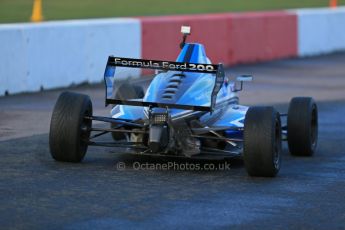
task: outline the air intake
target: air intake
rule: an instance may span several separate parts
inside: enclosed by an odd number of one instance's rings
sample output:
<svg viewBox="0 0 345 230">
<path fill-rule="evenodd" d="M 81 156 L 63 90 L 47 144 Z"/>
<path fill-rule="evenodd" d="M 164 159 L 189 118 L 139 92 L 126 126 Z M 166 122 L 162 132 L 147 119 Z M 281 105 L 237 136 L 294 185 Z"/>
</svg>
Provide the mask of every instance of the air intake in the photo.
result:
<svg viewBox="0 0 345 230">
<path fill-rule="evenodd" d="M 168 100 L 172 100 L 176 93 L 178 89 L 178 88 L 182 81 L 185 76 L 184 74 L 175 74 L 170 77 L 170 78 L 166 88 L 165 89 L 162 95 L 162 98 Z"/>
</svg>

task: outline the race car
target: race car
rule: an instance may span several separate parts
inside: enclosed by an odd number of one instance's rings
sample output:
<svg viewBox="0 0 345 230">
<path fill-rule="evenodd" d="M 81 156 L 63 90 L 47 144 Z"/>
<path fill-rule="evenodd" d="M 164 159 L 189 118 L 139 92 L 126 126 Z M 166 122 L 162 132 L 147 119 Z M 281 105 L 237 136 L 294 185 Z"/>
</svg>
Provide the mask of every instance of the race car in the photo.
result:
<svg viewBox="0 0 345 230">
<path fill-rule="evenodd" d="M 170 156 L 192 158 L 219 159 L 242 158 L 247 172 L 251 176 L 272 177 L 276 176 L 281 166 L 282 141 L 287 141 L 290 153 L 297 156 L 312 156 L 316 150 L 318 135 L 318 112 L 316 102 L 311 97 L 295 97 L 290 102 L 287 114 L 281 114 L 274 108 L 270 106 L 255 106 L 251 107 L 240 105 L 237 93 L 243 89 L 243 82 L 251 81 L 253 77 L 249 75 L 238 76 L 235 81 L 225 76 L 223 64 L 212 64 L 205 52 L 204 45 L 197 43 L 186 43 L 187 37 L 190 33 L 190 27 L 182 26 L 183 39 L 180 45 L 181 51 L 176 61 L 147 60 L 109 56 L 104 75 L 105 89 L 105 105 L 113 105 L 109 117 L 94 116 L 90 96 L 69 92 L 63 92 L 59 97 L 53 110 L 50 127 L 49 142 L 51 155 L 56 161 L 71 162 L 80 162 L 84 157 L 89 145 L 125 148 L 132 149 L 131 154 L 161 156 Z M 130 78 L 115 77 L 118 70 L 123 68 L 149 69 L 156 71 L 152 78 L 148 87 L 143 87 L 137 79 L 130 82 Z M 99 137 L 109 133 L 113 135 L 110 141 L 99 141 Z M 104 127 L 92 125 L 92 121 L 100 121 L 110 124 Z"/>
</svg>

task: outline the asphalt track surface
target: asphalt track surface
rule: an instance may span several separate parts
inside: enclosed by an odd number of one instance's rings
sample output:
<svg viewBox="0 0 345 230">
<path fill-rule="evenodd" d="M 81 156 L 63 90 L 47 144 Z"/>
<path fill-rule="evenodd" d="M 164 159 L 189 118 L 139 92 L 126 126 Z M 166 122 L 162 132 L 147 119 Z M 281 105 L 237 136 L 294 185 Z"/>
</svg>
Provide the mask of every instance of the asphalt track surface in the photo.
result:
<svg viewBox="0 0 345 230">
<path fill-rule="evenodd" d="M 245 84 L 245 91 L 241 93 L 241 103 L 250 105 L 259 104 L 276 105 L 280 112 L 286 111 L 288 100 L 294 96 L 312 96 L 317 100 L 319 108 L 319 145 L 314 157 L 291 157 L 285 144 L 281 171 L 277 178 L 252 178 L 247 176 L 241 161 L 217 161 L 191 160 L 136 156 L 128 154 L 122 149 L 90 147 L 83 163 L 77 164 L 55 162 L 50 156 L 48 145 L 48 135 L 51 110 L 61 90 L 57 90 L 31 94 L 14 95 L 0 98 L 0 229 L 114 229 L 127 228 L 174 229 L 178 228 L 205 229 L 213 228 L 222 229 L 345 229 L 345 64 L 345 53 L 312 58 L 276 61 L 262 64 L 240 66 L 229 69 L 230 74 L 251 73 L 255 75 L 254 82 Z M 103 107 L 104 91 L 101 85 L 76 87 L 69 90 L 89 94 L 92 98 L 95 110 L 94 114 L 108 115 L 108 108 Z M 147 170 L 153 164 L 165 164 L 174 167 L 167 170 Z M 230 164 L 230 170 L 206 170 L 213 165 L 217 168 L 218 164 Z M 199 165 L 203 170 L 180 170 L 188 164 Z M 140 163 L 146 169 L 136 170 Z"/>
</svg>

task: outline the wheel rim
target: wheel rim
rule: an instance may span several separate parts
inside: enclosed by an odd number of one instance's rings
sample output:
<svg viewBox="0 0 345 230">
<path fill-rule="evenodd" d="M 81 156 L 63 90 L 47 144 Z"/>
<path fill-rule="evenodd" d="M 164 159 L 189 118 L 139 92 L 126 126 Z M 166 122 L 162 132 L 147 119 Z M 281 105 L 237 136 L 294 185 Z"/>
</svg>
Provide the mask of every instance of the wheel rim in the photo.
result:
<svg viewBox="0 0 345 230">
<path fill-rule="evenodd" d="M 280 160 L 281 142 L 281 127 L 279 119 L 277 117 L 275 124 L 275 141 L 274 152 L 273 159 L 274 167 L 277 169 L 279 169 L 280 165 Z"/>
<path fill-rule="evenodd" d="M 314 149 L 315 149 L 317 142 L 318 125 L 318 117 L 317 110 L 315 104 L 314 104 L 312 109 L 311 120 L 311 148 Z"/>
</svg>

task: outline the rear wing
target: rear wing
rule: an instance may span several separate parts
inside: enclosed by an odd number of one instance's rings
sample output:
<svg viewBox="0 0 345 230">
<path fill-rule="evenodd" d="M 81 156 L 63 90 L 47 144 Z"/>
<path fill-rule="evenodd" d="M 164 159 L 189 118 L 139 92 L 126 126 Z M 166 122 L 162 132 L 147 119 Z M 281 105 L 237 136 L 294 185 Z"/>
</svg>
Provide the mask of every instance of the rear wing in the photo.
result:
<svg viewBox="0 0 345 230">
<path fill-rule="evenodd" d="M 114 104 L 149 107 L 171 108 L 188 110 L 199 111 L 205 111 L 212 112 L 214 108 L 216 102 L 216 98 L 218 93 L 221 88 L 224 81 L 224 72 L 222 64 L 215 65 L 211 64 L 188 63 L 182 62 L 177 62 L 154 60 L 137 59 L 117 57 L 109 56 L 106 67 L 104 77 L 106 92 L 105 105 Z M 124 100 L 116 99 L 112 98 L 112 93 L 116 68 L 117 67 L 140 68 L 170 71 L 193 72 L 202 73 L 206 73 L 214 75 L 215 79 L 215 83 L 211 95 L 211 101 L 210 106 L 201 106 L 187 105 L 177 104 L 150 102 L 134 100 Z"/>
</svg>

